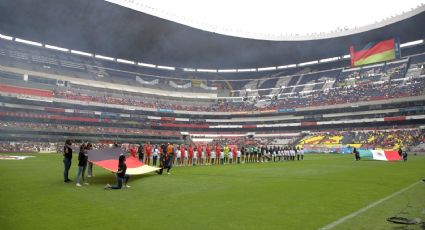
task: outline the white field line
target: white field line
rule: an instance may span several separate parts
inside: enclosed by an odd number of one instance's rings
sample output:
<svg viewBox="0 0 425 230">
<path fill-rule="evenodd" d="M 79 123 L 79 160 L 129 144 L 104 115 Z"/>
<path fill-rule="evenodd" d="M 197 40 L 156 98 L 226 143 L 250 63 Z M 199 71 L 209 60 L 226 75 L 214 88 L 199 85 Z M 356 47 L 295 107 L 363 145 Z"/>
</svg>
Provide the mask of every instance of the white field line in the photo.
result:
<svg viewBox="0 0 425 230">
<path fill-rule="evenodd" d="M 422 181 L 418 181 L 414 183 L 392 194 L 373 203 L 369 204 L 369 205 L 358 210 L 352 213 L 333 222 L 319 229 L 320 230 L 324 230 L 331 229 L 347 220 L 352 218 L 386 201 L 387 200 L 392 198 L 406 191 L 411 188 L 420 183 L 424 183 Z"/>
</svg>

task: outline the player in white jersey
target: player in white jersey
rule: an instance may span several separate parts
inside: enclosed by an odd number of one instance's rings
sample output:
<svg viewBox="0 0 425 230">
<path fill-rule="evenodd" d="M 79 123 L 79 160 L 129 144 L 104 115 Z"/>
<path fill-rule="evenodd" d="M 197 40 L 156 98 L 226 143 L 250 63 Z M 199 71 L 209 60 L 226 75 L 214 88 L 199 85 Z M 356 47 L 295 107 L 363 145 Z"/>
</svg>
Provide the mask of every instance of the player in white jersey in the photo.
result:
<svg viewBox="0 0 425 230">
<path fill-rule="evenodd" d="M 284 153 L 284 160 L 288 160 L 290 155 L 289 152 L 289 151 L 285 146 Z"/>
<path fill-rule="evenodd" d="M 278 161 L 281 161 L 283 159 L 284 153 L 284 149 L 282 147 L 278 147 L 278 151 L 276 152 L 278 152 L 277 157 L 278 155 Z"/>
<path fill-rule="evenodd" d="M 295 150 L 293 149 L 288 150 L 290 151 L 290 160 L 294 160 L 295 158 Z"/>
<path fill-rule="evenodd" d="M 210 158 L 211 162 L 212 165 L 217 164 L 215 158 L 216 160 L 216 156 L 215 151 L 213 151 L 210 157 L 211 159 Z"/>
<path fill-rule="evenodd" d="M 296 154 L 297 160 L 300 160 L 300 154 L 301 156 L 299 145 L 296 149 Z"/>
<path fill-rule="evenodd" d="M 181 161 L 181 152 L 178 148 L 176 151 L 176 166 L 182 166 Z"/>
<path fill-rule="evenodd" d="M 206 151 L 203 151 L 202 154 L 201 160 L 201 164 L 204 165 L 206 164 Z"/>
<path fill-rule="evenodd" d="M 303 160 L 304 156 L 304 149 L 302 148 L 298 151 L 301 153 L 299 153 L 301 157 L 301 160 Z"/>
<path fill-rule="evenodd" d="M 196 149 L 194 154 L 193 155 L 192 165 L 190 166 L 195 166 L 197 163 L 197 158 L 198 160 L 197 156 L 198 154 L 197 153 L 197 149 Z"/>
</svg>

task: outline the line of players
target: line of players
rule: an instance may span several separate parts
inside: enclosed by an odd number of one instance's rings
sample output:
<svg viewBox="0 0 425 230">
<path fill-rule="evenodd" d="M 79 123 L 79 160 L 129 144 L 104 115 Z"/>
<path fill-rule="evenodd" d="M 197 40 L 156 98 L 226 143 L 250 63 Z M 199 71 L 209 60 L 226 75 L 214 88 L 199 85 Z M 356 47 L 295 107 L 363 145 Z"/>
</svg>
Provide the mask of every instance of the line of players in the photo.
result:
<svg viewBox="0 0 425 230">
<path fill-rule="evenodd" d="M 148 143 L 144 145 L 139 145 L 136 151 L 135 146 L 130 147 L 130 154 L 136 157 L 138 153 L 139 160 L 148 165 L 157 166 L 159 157 L 166 151 L 164 147 L 172 145 L 173 151 L 173 159 L 172 164 L 175 166 L 211 165 L 234 164 L 275 161 L 304 160 L 304 150 L 299 148 L 286 146 L 284 147 L 278 146 L 252 145 L 242 146 L 239 150 L 236 145 L 228 145 L 220 146 L 217 142 L 214 146 L 208 144 L 204 146 L 200 145 L 174 145 L 169 143 L 165 145 L 152 145 Z"/>
</svg>

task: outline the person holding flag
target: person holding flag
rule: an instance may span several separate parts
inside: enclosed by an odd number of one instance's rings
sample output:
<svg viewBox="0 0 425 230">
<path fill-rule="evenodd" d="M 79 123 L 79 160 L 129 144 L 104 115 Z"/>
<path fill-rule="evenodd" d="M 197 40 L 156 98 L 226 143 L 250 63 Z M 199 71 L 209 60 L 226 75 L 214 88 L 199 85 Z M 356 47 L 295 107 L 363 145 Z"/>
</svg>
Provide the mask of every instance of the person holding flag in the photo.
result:
<svg viewBox="0 0 425 230">
<path fill-rule="evenodd" d="M 71 165 L 72 159 L 72 151 L 73 153 L 72 147 L 72 143 L 69 139 L 65 141 L 64 150 L 64 155 L 63 153 L 64 159 L 63 158 L 64 166 L 64 182 L 66 183 L 71 182 L 71 181 L 68 176 Z"/>
<path fill-rule="evenodd" d="M 171 169 L 173 165 L 175 152 L 174 151 L 174 147 L 172 143 L 168 143 L 167 148 L 167 161 L 168 165 L 167 172 L 168 176 L 170 174 L 169 172 Z"/>
<path fill-rule="evenodd" d="M 87 146 L 84 142 L 83 144 L 81 144 L 79 153 L 78 158 L 78 172 L 76 181 L 76 185 L 77 187 L 81 187 L 82 186 L 80 183 L 80 177 L 81 177 L 84 184 L 84 185 L 88 185 L 88 183 L 86 181 L 84 176 L 87 165 L 88 159 Z"/>
<path fill-rule="evenodd" d="M 113 186 L 112 186 L 109 184 L 108 183 L 105 187 L 105 189 L 121 189 L 124 183 L 124 187 L 129 188 L 131 187 L 127 184 L 129 180 L 130 176 L 131 175 L 126 174 L 127 167 L 126 162 L 125 164 L 126 159 L 125 155 L 120 155 L 119 158 L 118 169 L 116 172 L 116 176 L 117 184 Z"/>
<path fill-rule="evenodd" d="M 153 150 L 153 166 L 156 166 L 157 165 L 157 161 L 159 154 L 159 149 L 157 145 L 156 144 Z"/>
<path fill-rule="evenodd" d="M 159 174 L 162 175 L 164 169 L 167 169 L 167 174 L 170 175 L 170 171 L 172 167 L 173 155 L 173 147 L 169 142 L 168 145 L 162 145 L 162 149 L 163 149 L 162 153 L 160 157 L 160 170 L 156 172 Z"/>
<path fill-rule="evenodd" d="M 89 177 L 94 177 L 93 172 L 93 162 L 89 161 L 88 162 L 88 177 L 91 178 Z M 88 151 L 93 149 L 93 145 L 90 143 L 88 143 L 87 146 Z"/>
<path fill-rule="evenodd" d="M 354 147 L 353 152 L 353 153 L 355 156 L 355 160 L 358 161 L 360 160 L 360 155 L 357 149 Z"/>
</svg>

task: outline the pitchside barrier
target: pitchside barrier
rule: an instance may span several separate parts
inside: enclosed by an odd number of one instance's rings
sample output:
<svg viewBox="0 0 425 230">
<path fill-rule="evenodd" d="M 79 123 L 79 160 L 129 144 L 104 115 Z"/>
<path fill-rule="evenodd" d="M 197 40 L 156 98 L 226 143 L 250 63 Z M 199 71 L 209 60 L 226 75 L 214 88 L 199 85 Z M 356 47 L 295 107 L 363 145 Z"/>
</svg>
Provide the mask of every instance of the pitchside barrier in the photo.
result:
<svg viewBox="0 0 425 230">
<path fill-rule="evenodd" d="M 331 144 L 333 145 L 325 144 L 319 144 L 317 145 L 304 145 L 303 148 L 305 153 L 337 153 L 348 154 L 352 153 L 353 148 L 349 146 L 337 144 Z"/>
</svg>

